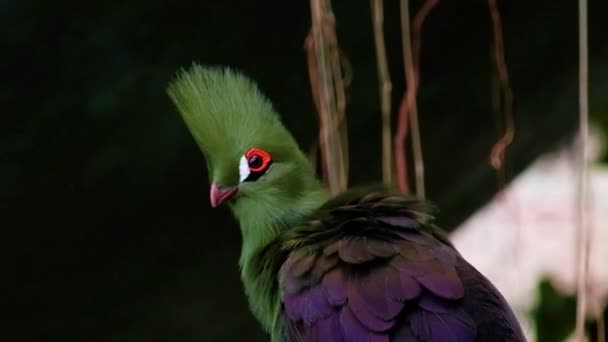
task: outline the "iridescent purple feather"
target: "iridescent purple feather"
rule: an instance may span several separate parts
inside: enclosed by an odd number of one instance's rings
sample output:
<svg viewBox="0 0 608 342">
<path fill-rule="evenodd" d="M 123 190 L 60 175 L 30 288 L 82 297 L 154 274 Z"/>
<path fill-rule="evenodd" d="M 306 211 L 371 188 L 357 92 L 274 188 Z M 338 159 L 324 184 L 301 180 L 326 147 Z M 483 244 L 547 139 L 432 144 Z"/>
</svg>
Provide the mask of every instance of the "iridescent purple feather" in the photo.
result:
<svg viewBox="0 0 608 342">
<path fill-rule="evenodd" d="M 488 337 L 479 335 L 478 313 L 471 309 L 471 298 L 478 298 L 473 294 L 466 294 L 472 277 L 468 273 L 463 279 L 459 272 L 467 264 L 449 242 L 427 229 L 420 229 L 428 216 L 415 210 L 421 207 L 418 202 L 408 206 L 393 197 L 377 197 L 367 196 L 358 202 L 337 208 L 315 223 L 315 231 L 305 226 L 300 235 L 292 234 L 286 244 L 293 243 L 295 248 L 279 271 L 285 320 L 288 326 L 289 339 L 294 341 L 481 341 Z M 506 317 L 505 324 L 513 327 L 510 340 L 523 341 L 523 335 L 504 300 L 491 308 L 490 316 Z M 482 276 L 478 275 L 480 284 L 497 298 L 503 298 Z"/>
</svg>

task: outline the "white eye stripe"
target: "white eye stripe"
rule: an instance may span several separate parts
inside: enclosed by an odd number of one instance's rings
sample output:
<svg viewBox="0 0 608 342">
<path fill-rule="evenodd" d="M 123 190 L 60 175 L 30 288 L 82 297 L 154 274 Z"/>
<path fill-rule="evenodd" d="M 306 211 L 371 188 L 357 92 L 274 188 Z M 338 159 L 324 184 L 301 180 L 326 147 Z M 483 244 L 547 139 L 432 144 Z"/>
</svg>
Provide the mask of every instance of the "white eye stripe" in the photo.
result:
<svg viewBox="0 0 608 342">
<path fill-rule="evenodd" d="M 240 159 L 239 168 L 239 174 L 240 182 L 242 182 L 249 176 L 250 172 L 250 171 L 247 158 L 243 155 Z"/>
</svg>

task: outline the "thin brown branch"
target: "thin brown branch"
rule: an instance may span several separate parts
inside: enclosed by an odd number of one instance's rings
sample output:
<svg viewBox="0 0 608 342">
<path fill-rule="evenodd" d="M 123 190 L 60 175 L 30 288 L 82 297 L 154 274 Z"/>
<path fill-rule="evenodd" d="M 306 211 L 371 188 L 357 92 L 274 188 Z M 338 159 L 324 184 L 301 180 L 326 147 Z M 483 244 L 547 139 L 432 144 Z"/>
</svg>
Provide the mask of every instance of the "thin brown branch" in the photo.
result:
<svg viewBox="0 0 608 342">
<path fill-rule="evenodd" d="M 315 108 L 319 109 L 321 105 L 321 102 L 319 98 L 319 90 L 317 86 L 318 82 L 316 62 L 315 53 L 315 48 L 314 44 L 312 27 L 305 40 L 305 46 L 307 53 L 307 63 L 309 78 L 311 85 L 311 91 Z"/>
<path fill-rule="evenodd" d="M 399 110 L 399 118 L 397 131 L 394 138 L 394 148 L 397 186 L 403 193 L 410 193 L 409 185 L 409 181 L 407 165 L 407 156 L 405 148 L 405 141 L 408 133 L 409 113 L 409 99 L 411 91 L 408 89 L 401 100 Z"/>
<path fill-rule="evenodd" d="M 505 131 L 504 122 L 504 117 L 503 117 L 501 101 L 502 95 L 501 85 L 500 84 L 498 78 L 495 73 L 493 73 L 491 83 L 492 83 L 491 90 L 491 95 L 492 111 L 494 116 L 495 130 L 499 140 Z M 501 167 L 496 170 L 496 178 L 498 191 L 502 190 L 506 184 L 506 174 L 505 167 Z M 493 53 L 494 46 L 491 47 L 490 55 L 493 56 L 494 52 Z"/>
<path fill-rule="evenodd" d="M 415 88 L 417 83 L 414 76 L 413 67 L 411 59 L 411 42 L 409 18 L 409 2 L 406 0 L 401 0 L 400 4 L 401 10 L 401 22 L 402 44 L 406 83 L 406 90 L 400 103 L 398 124 L 397 131 L 394 138 L 394 148 L 397 185 L 400 190 L 405 193 L 410 193 L 407 164 L 407 156 L 405 148 L 405 143 L 409 128 L 410 110 L 412 108 Z"/>
<path fill-rule="evenodd" d="M 396 144 L 395 151 L 400 157 L 396 160 L 397 172 L 398 176 L 407 175 L 406 166 L 406 154 L 404 150 L 405 140 L 409 129 L 413 130 L 416 128 L 410 128 L 414 121 L 413 116 L 417 116 L 416 93 L 417 93 L 418 81 L 413 61 L 410 23 L 409 4 L 408 0 L 400 0 L 401 18 L 402 42 L 405 75 L 407 88 L 402 101 L 400 110 L 399 127 L 396 138 Z M 407 179 L 401 177 L 398 181 L 398 185 L 403 192 L 408 191 Z M 416 186 L 416 191 L 418 191 L 418 186 Z M 418 178 L 415 182 L 418 184 Z"/>
<path fill-rule="evenodd" d="M 412 113 L 411 117 L 412 123 L 412 142 L 416 183 L 416 193 L 418 197 L 425 198 L 424 163 L 418 118 L 418 114 L 416 102 L 416 95 L 420 81 L 420 59 L 422 39 L 422 26 L 425 20 L 433 8 L 438 4 L 439 0 L 426 0 L 423 5 L 414 18 L 413 25 L 413 64 L 414 68 L 413 70 L 416 82 L 412 106 Z"/>
<path fill-rule="evenodd" d="M 377 64 L 381 104 L 382 126 L 382 167 L 383 183 L 386 185 L 392 185 L 392 177 L 393 173 L 392 164 L 392 146 L 391 137 L 392 133 L 391 124 L 391 82 L 387 59 L 383 30 L 383 5 L 383 0 L 370 0 L 372 15 L 372 20 L 374 31 L 374 36 Z"/>
<path fill-rule="evenodd" d="M 504 163 L 506 150 L 513 141 L 515 130 L 513 115 L 513 96 L 509 81 L 509 77 L 504 54 L 504 45 L 502 27 L 502 21 L 496 0 L 488 0 L 488 6 L 492 22 L 493 42 L 493 56 L 499 84 L 502 90 L 502 99 L 505 128 L 504 132 L 497 142 L 493 145 L 490 155 L 490 165 L 497 170 L 502 170 Z"/>
<path fill-rule="evenodd" d="M 348 151 L 347 127 L 346 122 L 346 112 L 345 87 L 341 60 L 342 58 L 341 53 L 338 47 L 335 29 L 330 30 L 327 37 L 331 37 L 330 42 L 330 63 L 333 74 L 333 89 L 336 103 L 335 108 L 337 119 L 335 123 L 334 129 L 340 140 L 340 156 L 342 160 L 340 164 L 342 174 L 339 178 L 340 184 L 339 183 L 340 191 L 344 191 L 347 187 L 348 163 L 347 151 Z M 332 23 L 331 29 L 336 25 Z"/>
<path fill-rule="evenodd" d="M 598 313 L 597 324 L 597 331 L 596 333 L 597 337 L 596 341 L 606 341 L 605 321 L 602 309 L 600 308 Z"/>
<path fill-rule="evenodd" d="M 401 191 L 409 192 L 406 157 L 404 146 L 408 131 L 408 121 L 411 121 L 411 127 L 413 154 L 417 196 L 421 198 L 425 198 L 424 177 L 424 166 L 416 100 L 416 96 L 419 84 L 419 64 L 421 45 L 421 32 L 424 21 L 432 9 L 438 4 L 438 0 L 426 0 L 423 6 L 414 18 L 414 34 L 413 38 L 415 51 L 412 51 L 412 39 L 410 31 L 409 4 L 409 0 L 401 0 L 401 24 L 403 44 L 403 53 L 407 88 L 400 105 L 399 116 L 398 129 L 394 139 L 397 183 Z"/>
<path fill-rule="evenodd" d="M 344 86 L 341 67 L 341 57 L 335 31 L 335 20 L 331 9 L 330 0 L 311 0 L 312 28 L 306 41 L 310 81 L 314 99 L 320 121 L 319 147 L 321 151 L 324 177 L 331 193 L 335 194 L 346 189 L 348 173 L 348 154 L 345 113 Z"/>
<path fill-rule="evenodd" d="M 305 40 L 305 46 L 307 53 L 307 62 L 309 78 L 313 100 L 313 103 L 317 111 L 320 123 L 321 121 L 321 101 L 319 97 L 318 71 L 316 65 L 314 42 L 311 29 Z M 340 50 L 340 62 L 344 70 L 343 83 L 344 90 L 348 88 L 352 80 L 352 69 L 350 63 Z M 321 136 L 320 131 L 309 150 L 309 159 L 314 170 L 316 168 L 317 158 Z M 322 172 L 323 179 L 327 181 L 327 163 L 321 162 Z M 343 115 L 342 119 L 338 121 L 338 126 L 343 125 L 343 119 L 345 116 Z"/>
<path fill-rule="evenodd" d="M 575 334 L 578 341 L 585 341 L 585 321 L 587 310 L 587 288 L 589 281 L 589 263 L 591 230 L 589 212 L 590 208 L 589 183 L 589 171 L 590 153 L 588 144 L 589 134 L 588 72 L 588 35 L 587 0 L 579 0 L 579 70 L 579 119 L 580 157 L 578 184 L 578 207 L 577 214 L 578 232 L 577 237 L 578 261 L 576 323 Z"/>
<path fill-rule="evenodd" d="M 312 28 L 311 29 L 305 40 L 305 46 L 307 53 L 307 62 L 309 79 L 311 86 L 311 91 L 314 104 L 318 115 L 319 123 L 323 122 L 322 121 L 321 111 L 323 110 L 321 106 L 321 101 L 319 98 L 319 83 L 317 74 L 318 74 L 316 63 L 314 42 Z M 319 149 L 321 153 L 325 153 L 323 149 L 318 147 L 321 145 L 321 128 L 316 141 L 311 148 L 309 156 L 312 165 L 316 170 L 317 155 Z M 322 176 L 327 183 L 328 171 L 326 167 L 327 163 L 323 162 L 323 156 L 322 159 L 321 164 Z"/>
<path fill-rule="evenodd" d="M 418 73 L 417 77 L 419 77 L 419 73 L 421 46 L 422 41 L 421 37 L 422 31 L 422 27 L 425 20 L 433 9 L 437 6 L 440 0 L 426 0 L 414 18 L 412 27 L 413 35 L 413 61 L 415 66 Z"/>
</svg>

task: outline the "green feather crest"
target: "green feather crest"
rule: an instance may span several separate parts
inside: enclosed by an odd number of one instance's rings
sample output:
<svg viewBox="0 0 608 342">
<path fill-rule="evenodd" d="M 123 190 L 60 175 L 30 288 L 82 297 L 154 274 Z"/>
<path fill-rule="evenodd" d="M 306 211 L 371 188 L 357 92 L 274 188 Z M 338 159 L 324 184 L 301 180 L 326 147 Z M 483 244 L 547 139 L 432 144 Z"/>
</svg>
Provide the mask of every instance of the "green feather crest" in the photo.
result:
<svg viewBox="0 0 608 342">
<path fill-rule="evenodd" d="M 255 83 L 244 75 L 226 67 L 204 67 L 195 63 L 188 69 L 182 69 L 178 74 L 175 80 L 171 82 L 167 90 L 170 97 L 175 104 L 189 129 L 205 155 L 214 160 L 225 158 L 238 158 L 247 148 L 268 141 L 291 140 L 291 136 L 283 126 L 271 103 L 260 91 Z"/>
</svg>

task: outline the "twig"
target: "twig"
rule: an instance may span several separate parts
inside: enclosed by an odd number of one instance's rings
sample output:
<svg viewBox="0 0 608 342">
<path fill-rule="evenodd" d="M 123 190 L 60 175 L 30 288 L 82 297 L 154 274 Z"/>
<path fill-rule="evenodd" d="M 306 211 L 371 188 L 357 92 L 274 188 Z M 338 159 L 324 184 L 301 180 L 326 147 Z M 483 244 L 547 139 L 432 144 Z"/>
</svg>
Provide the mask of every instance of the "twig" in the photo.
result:
<svg viewBox="0 0 608 342">
<path fill-rule="evenodd" d="M 509 77 L 504 54 L 504 46 L 501 17 L 496 0 L 488 0 L 488 5 L 492 21 L 493 41 L 493 53 L 494 61 L 497 73 L 498 81 L 502 90 L 502 100 L 505 125 L 505 129 L 503 134 L 497 142 L 493 145 L 490 155 L 490 163 L 492 167 L 499 171 L 503 171 L 505 155 L 507 148 L 513 141 L 515 131 L 513 115 L 513 96 L 509 81 Z"/>
<path fill-rule="evenodd" d="M 413 125 L 414 120 L 412 117 L 417 115 L 416 95 L 418 84 L 413 62 L 411 37 L 410 28 L 409 0 L 401 0 L 400 3 L 401 16 L 402 44 L 405 73 L 407 88 L 401 103 L 400 110 L 399 127 L 395 138 L 396 170 L 398 177 L 398 184 L 400 189 L 405 192 L 409 192 L 409 186 L 407 183 L 407 174 L 406 155 L 404 146 L 409 124 Z M 418 193 L 418 179 L 416 179 L 416 190 Z"/>
<path fill-rule="evenodd" d="M 421 42 L 422 27 L 425 20 L 430 13 L 439 2 L 439 0 L 426 0 L 414 18 L 412 27 L 413 33 L 413 63 L 416 68 L 417 73 L 416 77 L 419 78 L 420 71 L 419 68 L 420 64 Z"/>
<path fill-rule="evenodd" d="M 338 135 L 339 142 L 338 153 L 340 153 L 338 166 L 340 171 L 339 180 L 339 191 L 344 191 L 347 187 L 348 168 L 349 166 L 347 153 L 348 147 L 346 116 L 345 84 L 342 69 L 342 56 L 338 47 L 333 14 L 327 3 L 328 11 L 332 19 L 332 25 L 327 27 L 327 33 L 330 44 L 330 63 L 333 76 L 333 90 L 336 103 L 335 105 L 336 117 L 334 129 Z"/>
<path fill-rule="evenodd" d="M 603 309 L 600 304 L 599 307 L 597 314 L 597 330 L 596 328 L 597 341 L 606 341 L 605 321 L 604 320 Z"/>
<path fill-rule="evenodd" d="M 492 76 L 492 108 L 496 118 L 497 131 L 500 136 L 496 142 L 492 147 L 489 159 L 491 165 L 496 171 L 496 177 L 499 191 L 503 189 L 506 183 L 507 177 L 506 167 L 507 169 L 506 154 L 508 147 L 512 144 L 515 133 L 515 128 L 513 110 L 513 94 L 510 84 L 508 70 L 505 59 L 505 53 L 501 14 L 498 7 L 497 0 L 488 0 L 488 8 L 491 19 L 493 36 L 490 54 L 493 60 L 496 72 Z M 511 214 L 516 223 L 514 226 L 514 240 L 512 245 L 514 258 L 513 263 L 518 264 L 520 257 L 521 235 L 521 231 L 519 207 L 517 201 L 512 201 L 510 207 Z M 504 198 L 501 193 L 498 198 Z"/>
<path fill-rule="evenodd" d="M 335 31 L 334 18 L 329 0 L 311 0 L 312 25 L 310 33 L 306 40 L 309 72 L 313 96 L 319 117 L 320 124 L 319 145 L 321 151 L 324 177 L 331 193 L 335 194 L 346 189 L 347 184 L 348 168 L 347 143 L 345 115 L 344 84 L 341 68 L 341 58 L 337 43 Z"/>
<path fill-rule="evenodd" d="M 578 208 L 577 212 L 578 230 L 577 238 L 578 256 L 577 299 L 575 335 L 578 341 L 585 341 L 585 322 L 587 307 L 587 290 L 589 267 L 590 233 L 590 229 L 588 211 L 590 209 L 589 202 L 589 164 L 589 148 L 588 143 L 589 131 L 588 114 L 589 110 L 588 97 L 588 63 L 587 0 L 579 0 L 579 105 L 579 131 L 580 141 L 578 189 Z"/>
<path fill-rule="evenodd" d="M 398 128 L 394 138 L 394 148 L 396 173 L 396 177 L 398 188 L 405 193 L 410 193 L 409 185 L 409 181 L 407 165 L 407 157 L 405 147 L 405 140 L 407 136 L 409 119 L 409 103 L 408 98 L 411 97 L 409 86 L 400 102 Z"/>
<path fill-rule="evenodd" d="M 388 66 L 386 53 L 386 49 L 383 35 L 383 0 L 370 0 L 372 16 L 377 64 L 379 79 L 379 86 L 381 103 L 382 125 L 382 165 L 383 183 L 386 185 L 391 185 L 393 172 L 392 166 L 391 117 L 391 88 L 392 88 Z"/>
<path fill-rule="evenodd" d="M 318 71 L 317 70 L 314 44 L 312 28 L 311 29 L 305 40 L 305 46 L 307 53 L 307 62 L 309 78 L 313 100 L 317 113 L 320 125 L 322 123 L 321 106 L 321 102 L 319 92 L 319 83 L 317 75 Z M 309 157 L 314 168 L 316 169 L 317 157 L 318 150 L 321 150 L 321 153 L 324 153 L 323 149 L 318 147 L 321 145 L 321 133 L 322 129 L 320 128 L 316 140 L 310 150 Z M 324 180 L 327 181 L 328 176 L 327 163 L 323 162 L 323 157 L 322 155 L 321 167 L 322 175 Z"/>
<path fill-rule="evenodd" d="M 419 60 L 421 41 L 421 30 L 423 22 L 430 12 L 438 2 L 438 0 L 427 0 L 414 19 L 414 52 L 412 52 L 412 41 L 410 31 L 409 4 L 409 0 L 401 0 L 400 4 L 401 10 L 401 24 L 403 44 L 403 54 L 405 69 L 407 88 L 400 105 L 399 116 L 398 129 L 394 139 L 397 180 L 398 185 L 401 191 L 408 192 L 409 188 L 407 178 L 406 153 L 405 155 L 404 145 L 408 130 L 408 121 L 411 121 L 412 140 L 416 186 L 416 193 L 418 197 L 425 198 L 424 177 L 424 164 L 422 151 L 416 99 L 416 95 L 419 84 Z"/>
<path fill-rule="evenodd" d="M 495 120 L 494 119 L 496 133 L 499 138 L 504 135 L 505 131 L 504 122 L 504 118 L 501 101 L 502 95 L 501 91 L 501 86 L 498 80 L 496 73 L 493 73 L 491 83 L 492 83 L 491 90 L 491 94 L 492 110 Z M 506 184 L 506 174 L 504 165 L 496 170 L 496 176 L 497 186 L 498 192 L 502 190 Z M 494 47 L 492 46 L 490 50 L 490 56 L 495 56 L 493 51 Z M 490 153 L 489 161 L 490 159 L 490 166 L 492 158 Z"/>
<path fill-rule="evenodd" d="M 416 83 L 412 106 L 412 113 L 411 117 L 412 123 L 412 141 L 415 172 L 416 184 L 416 193 L 419 198 L 425 198 L 424 163 L 418 118 L 418 112 L 415 98 L 417 93 L 420 81 L 420 60 L 422 36 L 422 26 L 425 20 L 431 11 L 439 2 L 439 0 L 426 0 L 423 5 L 414 18 L 413 25 L 413 54 L 412 61 L 413 63 Z"/>
</svg>

